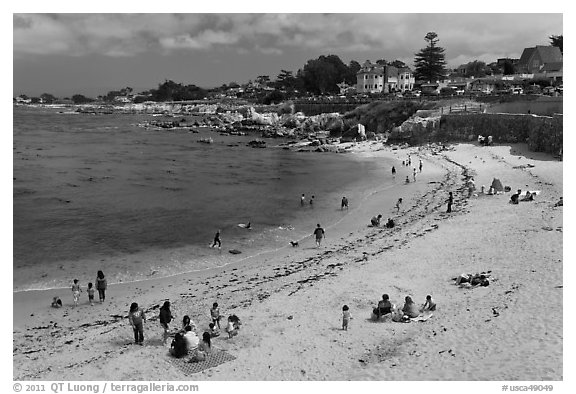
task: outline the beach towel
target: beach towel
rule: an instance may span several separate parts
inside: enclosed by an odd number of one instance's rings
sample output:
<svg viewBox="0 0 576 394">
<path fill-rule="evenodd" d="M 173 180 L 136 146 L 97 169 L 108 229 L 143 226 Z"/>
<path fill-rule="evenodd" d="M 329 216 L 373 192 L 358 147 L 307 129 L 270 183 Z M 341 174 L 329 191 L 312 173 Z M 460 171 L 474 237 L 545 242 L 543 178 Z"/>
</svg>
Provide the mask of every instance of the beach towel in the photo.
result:
<svg viewBox="0 0 576 394">
<path fill-rule="evenodd" d="M 170 357 L 170 361 L 187 376 L 215 367 L 222 364 L 236 359 L 237 358 L 223 350 L 213 348 L 212 352 L 210 353 L 205 361 L 193 362 L 188 362 L 189 357 L 182 358 L 178 358 Z"/>
<path fill-rule="evenodd" d="M 410 319 L 411 321 L 416 322 L 422 322 L 426 321 L 431 317 L 433 316 L 433 313 L 429 312 L 426 312 L 414 318 Z"/>
</svg>

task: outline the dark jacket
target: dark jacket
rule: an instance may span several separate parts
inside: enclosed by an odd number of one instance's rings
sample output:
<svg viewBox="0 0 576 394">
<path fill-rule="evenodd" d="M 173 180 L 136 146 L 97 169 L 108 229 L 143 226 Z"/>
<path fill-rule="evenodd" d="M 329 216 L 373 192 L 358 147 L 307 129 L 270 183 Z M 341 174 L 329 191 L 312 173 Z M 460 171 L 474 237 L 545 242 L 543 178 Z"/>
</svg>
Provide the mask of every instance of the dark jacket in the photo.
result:
<svg viewBox="0 0 576 394">
<path fill-rule="evenodd" d="M 162 324 L 169 324 L 172 320 L 172 315 L 169 309 L 167 309 L 161 308 L 159 317 L 161 325 Z"/>
<path fill-rule="evenodd" d="M 96 281 L 96 289 L 99 290 L 105 290 L 107 287 L 107 282 L 106 278 L 97 278 Z"/>
</svg>

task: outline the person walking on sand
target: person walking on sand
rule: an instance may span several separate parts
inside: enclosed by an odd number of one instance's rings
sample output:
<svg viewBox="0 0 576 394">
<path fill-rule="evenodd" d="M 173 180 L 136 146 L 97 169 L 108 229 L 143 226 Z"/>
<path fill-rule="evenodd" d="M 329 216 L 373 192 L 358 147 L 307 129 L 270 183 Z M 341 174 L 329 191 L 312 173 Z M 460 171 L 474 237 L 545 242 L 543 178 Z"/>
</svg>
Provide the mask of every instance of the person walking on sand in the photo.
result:
<svg viewBox="0 0 576 394">
<path fill-rule="evenodd" d="M 304 207 L 305 203 L 305 195 L 304 193 L 301 195 L 300 202 L 301 207 Z"/>
<path fill-rule="evenodd" d="M 93 283 L 89 281 L 88 285 L 87 292 L 90 305 L 93 306 L 94 304 L 94 297 L 95 291 L 93 287 Z"/>
<path fill-rule="evenodd" d="M 130 307 L 129 316 L 129 322 L 132 327 L 134 332 L 134 336 L 135 344 L 143 345 L 144 338 L 143 329 L 143 322 L 146 321 L 146 317 L 142 308 L 140 308 L 136 302 L 133 302 Z"/>
<path fill-rule="evenodd" d="M 396 170 L 394 166 L 392 166 L 392 171 L 391 169 L 392 173 L 392 176 L 395 177 L 396 171 Z"/>
<path fill-rule="evenodd" d="M 163 329 L 163 344 L 165 344 L 167 339 L 169 336 L 169 328 L 168 324 L 172 321 L 173 317 L 173 316 L 170 310 L 170 303 L 169 301 L 165 301 L 163 305 L 160 309 L 159 318 L 160 323 Z"/>
<path fill-rule="evenodd" d="M 449 196 L 447 202 L 447 213 L 451 213 L 452 211 L 453 197 L 453 193 L 451 192 L 449 192 Z"/>
<path fill-rule="evenodd" d="M 322 228 L 320 224 L 317 224 L 317 226 L 313 233 L 315 236 L 316 244 L 318 248 L 319 246 L 320 248 L 323 237 L 325 237 L 325 232 L 323 228 Z"/>
<path fill-rule="evenodd" d="M 352 319 L 351 314 L 347 305 L 344 305 L 342 309 L 343 312 L 342 329 L 346 331 L 348 330 L 348 326 L 351 319 Z"/>
<path fill-rule="evenodd" d="M 419 172 L 422 172 L 423 164 L 423 162 L 420 158 L 419 163 Z"/>
<path fill-rule="evenodd" d="M 105 293 L 107 286 L 107 281 L 104 274 L 102 270 L 97 271 L 96 286 L 97 291 L 98 289 L 100 303 L 104 302 L 105 300 Z"/>
<path fill-rule="evenodd" d="M 73 295 L 74 307 L 78 306 L 78 305 L 80 294 L 82 291 L 80 286 L 78 282 L 79 282 L 78 279 L 74 279 L 73 284 L 71 288 Z"/>
<path fill-rule="evenodd" d="M 214 239 L 213 243 L 211 247 L 213 248 L 214 246 L 218 245 L 219 250 L 221 247 L 220 233 L 220 229 L 218 229 L 214 237 Z"/>
<path fill-rule="evenodd" d="M 403 201 L 402 198 L 399 198 L 396 204 L 396 206 L 397 214 L 399 211 Z"/>
<path fill-rule="evenodd" d="M 416 182 L 416 168 L 413 168 L 413 181 Z"/>
<path fill-rule="evenodd" d="M 341 210 L 346 209 L 348 209 L 348 201 L 347 197 L 343 196 L 345 197 L 342 197 L 341 206 Z"/>
</svg>

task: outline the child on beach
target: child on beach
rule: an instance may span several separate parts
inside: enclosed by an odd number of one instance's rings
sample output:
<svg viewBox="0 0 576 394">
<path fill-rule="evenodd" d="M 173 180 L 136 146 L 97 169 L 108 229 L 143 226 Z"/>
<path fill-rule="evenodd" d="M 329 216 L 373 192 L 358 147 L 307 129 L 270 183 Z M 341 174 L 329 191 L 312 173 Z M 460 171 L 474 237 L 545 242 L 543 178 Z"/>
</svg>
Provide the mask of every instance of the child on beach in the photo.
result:
<svg viewBox="0 0 576 394">
<path fill-rule="evenodd" d="M 212 321 L 212 323 L 218 326 L 218 328 L 220 328 L 220 324 L 219 322 L 221 318 L 218 306 L 218 303 L 215 302 L 210 310 L 211 317 Z"/>
<path fill-rule="evenodd" d="M 62 303 L 61 299 L 57 296 L 55 296 L 52 301 L 51 306 L 55 308 L 59 308 L 62 307 Z"/>
<path fill-rule="evenodd" d="M 396 209 L 398 213 L 400 209 L 400 207 L 403 201 L 402 198 L 399 198 L 396 204 Z"/>
<path fill-rule="evenodd" d="M 78 279 L 74 279 L 73 284 L 71 288 L 73 294 L 74 306 L 78 306 L 78 303 L 81 291 L 82 291 L 78 282 Z"/>
<path fill-rule="evenodd" d="M 89 282 L 88 285 L 87 292 L 89 301 L 91 306 L 95 305 L 94 304 L 94 298 L 95 290 L 93 287 L 93 286 L 92 282 Z"/>
<path fill-rule="evenodd" d="M 375 227 L 379 227 L 380 225 L 380 221 L 382 217 L 382 215 L 380 214 L 371 219 L 371 225 Z"/>
<path fill-rule="evenodd" d="M 105 293 L 107 286 L 107 281 L 104 274 L 103 275 L 103 271 L 99 270 L 97 273 L 96 285 L 96 289 L 98 290 L 100 302 L 102 303 L 105 299 Z"/>
<path fill-rule="evenodd" d="M 324 230 L 320 225 L 321 224 L 317 224 L 317 228 L 315 229 L 313 234 L 315 235 L 316 243 L 317 247 L 320 247 L 322 239 L 325 235 L 325 231 Z"/>
<path fill-rule="evenodd" d="M 209 332 L 211 337 L 218 337 L 220 334 L 220 332 L 219 328 L 216 327 L 214 323 L 210 323 L 209 326 Z"/>
<path fill-rule="evenodd" d="M 143 309 L 139 307 L 137 303 L 133 302 L 131 305 L 129 313 L 129 322 L 133 329 L 134 333 L 135 344 L 143 345 L 144 336 L 143 335 L 143 323 L 146 319 Z"/>
<path fill-rule="evenodd" d="M 344 305 L 342 309 L 343 311 L 342 329 L 347 331 L 348 329 L 348 325 L 351 319 L 352 319 L 351 314 L 347 305 Z"/>
<path fill-rule="evenodd" d="M 436 309 L 436 303 L 433 302 L 431 295 L 427 295 L 426 298 L 426 300 L 422 307 L 421 311 L 423 312 L 426 311 L 435 311 Z"/>
<path fill-rule="evenodd" d="M 229 339 L 238 334 L 238 331 L 235 329 L 233 320 L 232 316 L 229 316 L 228 319 L 227 327 L 226 328 L 226 332 L 228 333 Z"/>
</svg>

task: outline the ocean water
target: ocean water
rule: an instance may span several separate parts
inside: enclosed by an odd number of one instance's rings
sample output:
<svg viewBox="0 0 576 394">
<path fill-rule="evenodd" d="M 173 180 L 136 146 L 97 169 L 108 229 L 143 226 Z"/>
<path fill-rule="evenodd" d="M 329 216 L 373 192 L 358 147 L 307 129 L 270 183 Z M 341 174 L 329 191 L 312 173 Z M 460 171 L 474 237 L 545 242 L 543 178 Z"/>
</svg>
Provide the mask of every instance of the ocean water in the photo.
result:
<svg viewBox="0 0 576 394">
<path fill-rule="evenodd" d="M 257 136 L 224 136 L 208 128 L 196 134 L 186 130 L 154 130 L 137 127 L 138 123 L 152 118 L 146 115 L 90 115 L 66 113 L 53 109 L 15 107 L 13 114 L 13 245 L 14 291 L 68 286 L 72 279 L 77 278 L 84 284 L 94 279 L 97 270 L 102 269 L 111 283 L 136 280 L 206 269 L 235 262 L 257 253 L 285 246 L 288 242 L 311 234 L 316 223 L 326 226 L 338 220 L 345 214 L 339 210 L 341 195 L 347 195 L 351 201 L 360 200 L 371 188 L 370 179 L 386 180 L 390 163 L 343 154 L 294 152 L 277 148 L 255 149 L 245 145 Z M 209 248 L 217 229 L 221 230 L 222 250 Z M 308 198 L 315 194 L 315 205 L 302 208 L 299 201 L 302 192 Z M 200 138 L 213 137 L 214 144 L 197 143 Z M 240 228 L 237 224 L 249 222 L 253 225 L 251 230 Z M 268 145 L 278 145 L 282 140 L 267 140 Z M 229 254 L 232 249 L 240 250 L 241 254 Z"/>
</svg>

